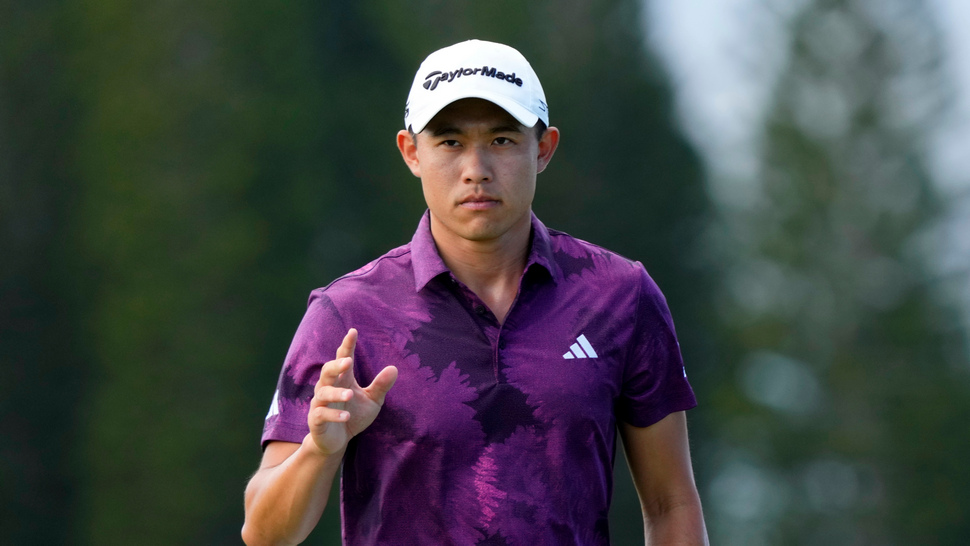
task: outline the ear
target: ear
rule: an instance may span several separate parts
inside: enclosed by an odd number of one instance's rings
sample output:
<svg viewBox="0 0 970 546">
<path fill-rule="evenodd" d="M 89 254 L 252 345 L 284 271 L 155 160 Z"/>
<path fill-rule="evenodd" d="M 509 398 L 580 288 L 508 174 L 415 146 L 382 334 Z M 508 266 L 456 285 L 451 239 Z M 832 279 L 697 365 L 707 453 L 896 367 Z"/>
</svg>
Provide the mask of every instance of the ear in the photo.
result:
<svg viewBox="0 0 970 546">
<path fill-rule="evenodd" d="M 559 144 L 560 133 L 557 127 L 548 127 L 542 136 L 538 143 L 537 169 L 537 173 L 543 172 L 551 160 Z"/>
<path fill-rule="evenodd" d="M 414 176 L 420 178 L 420 168 L 415 139 L 408 130 L 400 130 L 397 135 L 397 145 L 404 161 Z"/>
</svg>

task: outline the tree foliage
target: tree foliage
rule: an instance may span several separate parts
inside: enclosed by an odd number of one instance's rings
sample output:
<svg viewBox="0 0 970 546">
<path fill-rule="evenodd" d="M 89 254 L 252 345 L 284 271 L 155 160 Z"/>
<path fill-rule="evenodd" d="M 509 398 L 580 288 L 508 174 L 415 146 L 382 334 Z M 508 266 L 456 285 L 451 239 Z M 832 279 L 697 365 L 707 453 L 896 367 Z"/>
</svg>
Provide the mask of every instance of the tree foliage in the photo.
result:
<svg viewBox="0 0 970 546">
<path fill-rule="evenodd" d="M 549 224 L 642 260 L 666 290 L 685 341 L 701 337 L 693 314 L 704 298 L 703 276 L 684 264 L 683 256 L 706 210 L 696 158 L 670 124 L 668 86 L 641 46 L 636 2 L 288 2 L 78 2 L 5 3 L 0 10 L 0 205 L 4 221 L 3 340 L 4 467 L 0 489 L 10 499 L 0 532 L 3 543 L 140 544 L 236 544 L 242 520 L 242 488 L 259 461 L 258 436 L 282 360 L 310 290 L 408 240 L 424 207 L 417 182 L 402 164 L 393 145 L 413 71 L 427 52 L 472 37 L 509 42 L 527 54 L 541 76 L 564 141 L 551 168 L 541 176 L 536 212 Z M 620 482 L 615 504 L 617 543 L 639 540 L 639 512 L 629 483 Z M 310 541 L 335 544 L 339 537 L 335 511 L 330 511 Z"/>
<path fill-rule="evenodd" d="M 408 240 L 424 207 L 419 187 L 393 148 L 414 68 L 432 50 L 470 37 L 506 42 L 520 49 L 537 69 L 563 140 L 555 159 L 539 180 L 535 210 L 545 223 L 642 261 L 666 293 L 701 407 L 689 413 L 698 476 L 713 544 L 958 544 L 967 536 L 970 476 L 962 463 L 970 454 L 961 434 L 970 415 L 967 351 L 954 308 L 941 295 L 921 244 L 923 231 L 947 206 L 936 193 L 921 151 L 927 130 L 938 119 L 943 87 L 934 29 L 922 1 L 809 0 L 793 23 L 791 50 L 766 125 L 755 201 L 713 216 L 697 157 L 673 126 L 668 82 L 643 45 L 637 1 L 415 2 L 76 2 L 0 2 L 0 401 L 2 411 L 0 542 L 14 544 L 238 544 L 243 487 L 259 460 L 258 438 L 279 369 L 309 291 Z M 642 543 L 638 501 L 619 459 L 612 522 L 616 544 Z M 308 542 L 338 544 L 339 516 L 331 510 Z"/>
<path fill-rule="evenodd" d="M 742 213 L 726 216 L 718 234 L 728 265 L 720 304 L 728 365 L 718 371 L 716 402 L 723 408 L 710 454 L 712 531 L 728 544 L 959 544 L 970 531 L 962 506 L 970 505 L 967 442 L 955 441 L 970 415 L 970 369 L 956 308 L 941 298 L 919 246 L 920 233 L 943 207 L 922 160 L 922 139 L 940 112 L 942 77 L 932 24 L 925 4 L 827 0 L 809 3 L 793 23 L 790 62 L 779 83 L 765 132 L 759 200 Z"/>
</svg>

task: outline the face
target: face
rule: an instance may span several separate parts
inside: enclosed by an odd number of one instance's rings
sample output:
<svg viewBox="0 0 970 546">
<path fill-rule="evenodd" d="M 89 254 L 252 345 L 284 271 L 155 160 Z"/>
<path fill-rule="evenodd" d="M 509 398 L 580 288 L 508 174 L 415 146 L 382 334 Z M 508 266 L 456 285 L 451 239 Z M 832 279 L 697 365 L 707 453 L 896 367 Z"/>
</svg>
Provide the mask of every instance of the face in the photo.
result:
<svg viewBox="0 0 970 546">
<path fill-rule="evenodd" d="M 491 102 L 479 99 L 464 99 L 451 104 L 436 115 L 422 132 L 413 140 L 407 131 L 398 133 L 398 145 L 405 160 L 414 175 L 421 178 L 424 195 L 431 213 L 432 231 L 438 245 L 464 241 L 483 243 L 495 242 L 527 236 L 531 227 L 530 218 L 531 206 L 535 191 L 536 175 L 546 167 L 558 143 L 558 130 L 550 126 L 541 140 L 537 140 L 533 129 L 522 125 L 504 110 Z"/>
</svg>

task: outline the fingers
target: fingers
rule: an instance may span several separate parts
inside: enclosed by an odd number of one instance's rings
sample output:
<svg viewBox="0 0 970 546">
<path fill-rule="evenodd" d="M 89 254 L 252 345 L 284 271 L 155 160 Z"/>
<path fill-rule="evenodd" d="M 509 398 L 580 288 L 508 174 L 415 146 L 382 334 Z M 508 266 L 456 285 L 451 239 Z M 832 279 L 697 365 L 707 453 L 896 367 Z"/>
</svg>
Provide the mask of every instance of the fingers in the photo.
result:
<svg viewBox="0 0 970 546">
<path fill-rule="evenodd" d="M 317 383 L 317 387 L 324 386 L 335 385 L 341 376 L 348 371 L 352 367 L 354 354 L 358 333 L 355 328 L 349 329 L 336 353 L 336 358 L 326 363 L 321 370 L 321 373 Z"/>
<path fill-rule="evenodd" d="M 383 404 L 384 399 L 388 391 L 392 388 L 398 377 L 398 369 L 393 366 L 387 366 L 377 375 L 369 386 L 365 390 L 369 397 L 379 404 Z"/>
<path fill-rule="evenodd" d="M 312 427 L 320 427 L 332 422 L 347 422 L 350 418 L 350 413 L 346 410 L 324 406 L 318 406 L 309 413 L 308 420 L 308 424 Z"/>
<path fill-rule="evenodd" d="M 336 358 L 338 359 L 348 357 L 353 358 L 358 334 L 357 330 L 353 328 L 349 329 L 336 353 Z"/>
<path fill-rule="evenodd" d="M 354 390 L 362 390 L 370 399 L 382 405 L 387 392 L 394 386 L 398 376 L 398 369 L 393 366 L 385 367 L 373 380 L 367 388 L 361 389 L 354 378 L 352 370 L 354 363 L 353 357 L 358 337 L 357 329 L 349 329 L 336 353 L 336 359 L 328 362 L 322 367 L 320 376 L 315 387 L 314 405 L 341 404 L 350 400 L 354 395 Z M 344 377 L 350 378 L 341 382 Z"/>
<path fill-rule="evenodd" d="M 318 383 L 315 388 L 310 410 L 308 416 L 308 423 L 311 428 L 324 426 L 328 423 L 335 422 L 347 422 L 350 418 L 350 413 L 344 409 L 345 403 L 355 396 L 351 389 L 332 386 L 332 385 Z M 324 374 L 330 375 L 342 368 L 349 368 L 348 358 L 338 361 L 331 361 L 328 365 L 334 364 L 330 372 L 322 371 L 321 378 L 323 379 Z"/>
<path fill-rule="evenodd" d="M 339 379 L 352 368 L 352 359 L 348 358 L 342 358 L 327 362 L 321 369 L 319 378 L 315 386 L 315 390 L 325 387 L 330 387 L 336 385 Z"/>
<path fill-rule="evenodd" d="M 316 388 L 314 393 L 313 402 L 319 405 L 341 404 L 350 400 L 354 394 L 352 389 L 323 385 Z"/>
</svg>

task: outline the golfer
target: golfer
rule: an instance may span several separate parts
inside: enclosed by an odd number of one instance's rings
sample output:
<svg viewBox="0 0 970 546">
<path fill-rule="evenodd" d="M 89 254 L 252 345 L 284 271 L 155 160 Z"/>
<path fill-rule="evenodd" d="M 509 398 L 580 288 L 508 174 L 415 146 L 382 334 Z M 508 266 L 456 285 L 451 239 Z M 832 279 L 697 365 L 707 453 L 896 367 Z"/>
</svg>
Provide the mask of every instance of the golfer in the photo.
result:
<svg viewBox="0 0 970 546">
<path fill-rule="evenodd" d="M 397 145 L 408 169 L 420 180 L 427 207 L 410 242 L 311 293 L 308 308 L 289 349 L 264 426 L 262 463 L 246 488 L 243 537 L 247 544 L 297 544 L 307 537 L 327 507 L 329 493 L 339 474 L 344 544 L 353 545 L 609 545 L 608 517 L 618 434 L 622 440 L 643 509 L 648 544 L 705 545 L 708 540 L 692 472 L 684 411 L 695 406 L 665 298 L 641 264 L 547 227 L 531 211 L 538 176 L 554 158 L 561 132 L 549 124 L 549 107 L 534 69 L 516 49 L 496 43 L 470 40 L 433 52 L 418 68 L 405 107 L 405 128 L 397 134 Z"/>
</svg>

